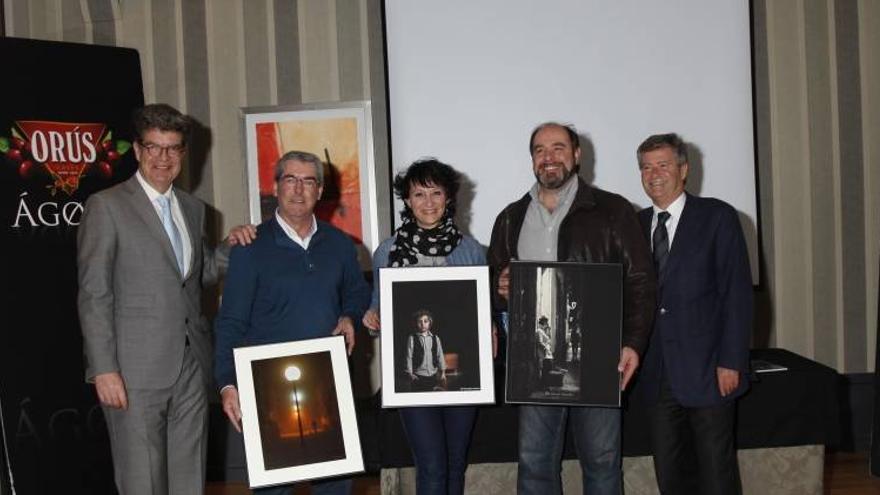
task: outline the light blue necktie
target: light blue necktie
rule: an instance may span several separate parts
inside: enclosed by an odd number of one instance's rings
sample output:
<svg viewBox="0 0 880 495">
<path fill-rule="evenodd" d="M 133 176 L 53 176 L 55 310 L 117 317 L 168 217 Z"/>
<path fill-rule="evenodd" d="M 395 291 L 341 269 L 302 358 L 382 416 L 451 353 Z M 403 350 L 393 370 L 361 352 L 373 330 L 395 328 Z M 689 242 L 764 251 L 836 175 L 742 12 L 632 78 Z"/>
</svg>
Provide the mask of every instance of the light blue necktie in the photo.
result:
<svg viewBox="0 0 880 495">
<path fill-rule="evenodd" d="M 158 196 L 157 201 L 160 207 L 162 224 L 171 242 L 181 275 L 185 274 L 185 270 L 183 256 L 183 247 L 180 233 L 176 225 L 173 220 L 169 198 L 165 196 Z"/>
</svg>

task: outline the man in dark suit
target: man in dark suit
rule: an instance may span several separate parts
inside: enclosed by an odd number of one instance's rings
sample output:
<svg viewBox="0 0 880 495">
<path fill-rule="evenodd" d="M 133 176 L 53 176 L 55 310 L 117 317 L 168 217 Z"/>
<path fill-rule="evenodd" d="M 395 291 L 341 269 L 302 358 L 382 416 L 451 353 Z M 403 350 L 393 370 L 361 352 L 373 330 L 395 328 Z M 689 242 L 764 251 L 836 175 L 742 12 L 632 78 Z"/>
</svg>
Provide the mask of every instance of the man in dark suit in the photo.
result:
<svg viewBox="0 0 880 495">
<path fill-rule="evenodd" d="M 203 494 L 207 428 L 207 386 L 211 379 L 211 333 L 201 308 L 202 283 L 214 282 L 225 263 L 228 248 L 215 252 L 205 244 L 205 204 L 171 185 L 181 170 L 190 120 L 168 105 L 154 104 L 136 111 L 133 124 L 137 138 L 133 146 L 139 165 L 137 173 L 128 180 L 91 196 L 86 204 L 78 234 L 79 317 L 83 334 L 87 381 L 94 383 L 104 412 L 111 443 L 117 488 L 124 494 Z M 254 228 L 240 227 L 232 231 L 238 242 L 249 242 Z"/>
<path fill-rule="evenodd" d="M 653 331 L 645 357 L 639 387 L 650 406 L 655 471 L 662 494 L 733 494 L 741 492 L 734 438 L 735 399 L 747 391 L 748 350 L 752 322 L 753 298 L 746 246 L 736 210 L 721 200 L 694 196 L 683 192 L 689 169 L 686 146 L 676 134 L 652 135 L 640 145 L 637 152 L 643 187 L 654 205 L 639 214 L 644 233 L 651 242 L 658 279 L 657 307 Z M 689 475 L 684 469 L 695 461 L 699 476 Z"/>
</svg>

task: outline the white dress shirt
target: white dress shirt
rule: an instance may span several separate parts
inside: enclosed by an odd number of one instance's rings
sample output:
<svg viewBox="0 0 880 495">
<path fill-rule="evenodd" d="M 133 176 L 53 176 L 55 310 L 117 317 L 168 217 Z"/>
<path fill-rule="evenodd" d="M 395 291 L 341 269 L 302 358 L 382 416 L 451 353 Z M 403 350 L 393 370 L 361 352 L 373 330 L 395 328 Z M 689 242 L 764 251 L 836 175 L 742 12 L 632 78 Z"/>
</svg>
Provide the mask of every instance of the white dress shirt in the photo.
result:
<svg viewBox="0 0 880 495">
<path fill-rule="evenodd" d="M 658 222 L 658 214 L 663 211 L 669 212 L 670 216 L 666 221 L 666 225 L 668 236 L 668 248 L 671 252 L 674 236 L 686 202 L 686 194 L 684 192 L 668 206 L 666 210 L 662 210 L 653 205 L 653 211 L 651 229 L 652 238 Z"/>
<path fill-rule="evenodd" d="M 276 209 L 275 215 L 277 221 L 282 229 L 288 237 L 305 250 L 307 250 L 311 240 L 317 230 L 317 223 L 314 214 L 312 215 L 311 222 L 311 227 L 307 236 L 303 238 L 299 236 L 295 229 L 288 224 L 281 216 Z"/>
<path fill-rule="evenodd" d="M 183 251 L 182 255 L 185 269 L 184 278 L 188 275 L 191 269 L 191 263 L 193 254 L 191 239 L 178 201 L 175 194 L 173 185 L 163 194 L 155 190 L 144 178 L 139 169 L 135 174 L 138 181 L 147 195 L 161 222 L 162 218 L 162 211 L 157 199 L 161 196 L 167 197 L 171 206 L 172 214 L 172 219 L 180 235 Z"/>
</svg>

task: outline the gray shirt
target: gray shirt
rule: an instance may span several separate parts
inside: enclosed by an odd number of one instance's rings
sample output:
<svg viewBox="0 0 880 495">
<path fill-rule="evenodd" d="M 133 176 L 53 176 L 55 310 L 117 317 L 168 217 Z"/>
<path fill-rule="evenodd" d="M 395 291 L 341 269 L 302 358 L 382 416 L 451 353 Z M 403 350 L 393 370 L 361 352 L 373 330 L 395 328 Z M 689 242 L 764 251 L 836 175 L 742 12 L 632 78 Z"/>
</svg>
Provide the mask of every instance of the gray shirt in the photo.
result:
<svg viewBox="0 0 880 495">
<path fill-rule="evenodd" d="M 532 199 L 528 206 L 521 229 L 517 248 L 521 260 L 540 261 L 557 261 L 558 234 L 562 221 L 569 211 L 577 192 L 578 182 L 574 174 L 558 191 L 558 197 L 559 201 L 556 209 L 552 213 L 540 203 L 538 196 L 539 184 L 535 183 L 529 192 Z"/>
</svg>

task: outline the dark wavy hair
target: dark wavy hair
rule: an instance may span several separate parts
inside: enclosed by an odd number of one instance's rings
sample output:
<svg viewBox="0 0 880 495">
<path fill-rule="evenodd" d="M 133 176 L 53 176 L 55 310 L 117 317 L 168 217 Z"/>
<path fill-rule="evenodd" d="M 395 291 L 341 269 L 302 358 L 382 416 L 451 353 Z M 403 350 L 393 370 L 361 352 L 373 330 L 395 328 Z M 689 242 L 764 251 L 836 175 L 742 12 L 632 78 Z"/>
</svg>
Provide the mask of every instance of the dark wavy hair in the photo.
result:
<svg viewBox="0 0 880 495">
<path fill-rule="evenodd" d="M 415 161 L 404 171 L 398 173 L 394 180 L 393 186 L 395 194 L 402 200 L 408 199 L 413 184 L 424 186 L 436 186 L 441 188 L 445 191 L 447 198 L 446 211 L 445 216 L 453 217 L 456 210 L 457 196 L 460 185 L 460 174 L 452 167 L 434 158 L 426 158 Z M 411 209 L 404 202 L 404 209 L 400 212 L 402 217 L 412 220 L 414 218 Z"/>
<path fill-rule="evenodd" d="M 191 119 L 170 105 L 159 103 L 161 104 L 150 104 L 137 109 L 133 112 L 132 121 L 133 128 L 139 141 L 143 140 L 145 134 L 149 131 L 154 129 L 165 132 L 176 132 L 181 134 L 182 138 L 182 144 L 186 144 L 189 136 L 192 124 Z"/>
</svg>

